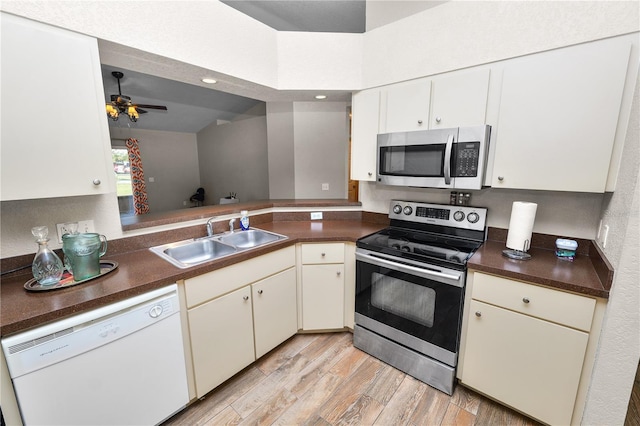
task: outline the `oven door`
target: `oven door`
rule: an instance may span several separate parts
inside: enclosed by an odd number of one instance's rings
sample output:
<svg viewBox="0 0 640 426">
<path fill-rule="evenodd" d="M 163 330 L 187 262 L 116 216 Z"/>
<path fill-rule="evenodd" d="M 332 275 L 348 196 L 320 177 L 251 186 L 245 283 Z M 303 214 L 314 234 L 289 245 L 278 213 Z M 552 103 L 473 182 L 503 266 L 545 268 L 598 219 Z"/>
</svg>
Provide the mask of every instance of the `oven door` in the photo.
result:
<svg viewBox="0 0 640 426">
<path fill-rule="evenodd" d="M 430 265 L 358 248 L 356 252 L 356 291 L 355 322 L 362 327 L 402 345 L 454 367 L 456 366 L 461 324 L 465 277 L 465 272 Z"/>
</svg>

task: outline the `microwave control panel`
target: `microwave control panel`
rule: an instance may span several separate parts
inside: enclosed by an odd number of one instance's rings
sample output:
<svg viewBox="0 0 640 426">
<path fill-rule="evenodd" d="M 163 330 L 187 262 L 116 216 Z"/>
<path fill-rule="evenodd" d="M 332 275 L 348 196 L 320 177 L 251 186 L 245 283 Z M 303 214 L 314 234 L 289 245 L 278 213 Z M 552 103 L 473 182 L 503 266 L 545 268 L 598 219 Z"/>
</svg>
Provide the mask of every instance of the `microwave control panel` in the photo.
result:
<svg viewBox="0 0 640 426">
<path fill-rule="evenodd" d="M 452 176 L 455 177 L 474 177 L 478 176 L 478 171 L 480 155 L 480 142 L 462 142 L 454 144 L 453 148 L 454 160 Z"/>
</svg>

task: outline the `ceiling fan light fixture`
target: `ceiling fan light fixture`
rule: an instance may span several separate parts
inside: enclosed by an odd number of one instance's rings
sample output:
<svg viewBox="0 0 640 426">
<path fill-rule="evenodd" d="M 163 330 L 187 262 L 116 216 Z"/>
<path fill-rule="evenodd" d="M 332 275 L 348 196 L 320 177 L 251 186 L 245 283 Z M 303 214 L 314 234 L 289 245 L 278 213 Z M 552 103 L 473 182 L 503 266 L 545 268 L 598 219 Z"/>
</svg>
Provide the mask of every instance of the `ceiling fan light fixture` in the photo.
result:
<svg viewBox="0 0 640 426">
<path fill-rule="evenodd" d="M 117 121 L 119 116 L 119 112 L 117 108 L 110 104 L 106 104 L 106 110 L 108 118 L 110 118 L 114 121 Z"/>
<path fill-rule="evenodd" d="M 127 112 L 127 113 L 129 117 L 132 122 L 137 122 L 138 118 L 139 118 L 139 114 L 135 107 L 133 106 L 129 106 Z"/>
<path fill-rule="evenodd" d="M 327 98 L 327 96 L 325 95 L 317 95 L 316 94 L 315 99 L 319 100 L 323 100 Z"/>
<path fill-rule="evenodd" d="M 207 84 L 214 84 L 218 81 L 212 78 L 202 78 L 201 81 Z"/>
</svg>

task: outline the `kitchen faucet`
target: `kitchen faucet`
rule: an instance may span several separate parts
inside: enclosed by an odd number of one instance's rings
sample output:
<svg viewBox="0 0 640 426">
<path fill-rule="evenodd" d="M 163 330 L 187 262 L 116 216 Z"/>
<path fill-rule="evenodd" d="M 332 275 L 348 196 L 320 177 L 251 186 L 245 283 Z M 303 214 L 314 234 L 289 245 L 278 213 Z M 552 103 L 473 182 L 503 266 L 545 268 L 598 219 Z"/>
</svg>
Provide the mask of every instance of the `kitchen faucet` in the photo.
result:
<svg viewBox="0 0 640 426">
<path fill-rule="evenodd" d="M 234 218 L 229 220 L 229 232 L 232 233 L 234 232 L 234 224 L 236 219 Z"/>
<path fill-rule="evenodd" d="M 212 221 L 216 218 L 214 217 L 213 217 L 209 219 L 206 224 L 207 233 L 208 237 L 213 236 L 213 226 Z"/>
</svg>

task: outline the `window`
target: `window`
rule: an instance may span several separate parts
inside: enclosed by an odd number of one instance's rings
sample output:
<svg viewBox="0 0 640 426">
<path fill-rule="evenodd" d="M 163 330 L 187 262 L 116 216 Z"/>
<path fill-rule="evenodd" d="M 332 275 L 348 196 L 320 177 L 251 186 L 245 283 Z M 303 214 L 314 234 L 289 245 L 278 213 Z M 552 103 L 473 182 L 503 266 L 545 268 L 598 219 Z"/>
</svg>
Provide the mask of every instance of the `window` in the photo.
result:
<svg viewBox="0 0 640 426">
<path fill-rule="evenodd" d="M 119 208 L 121 215 L 133 214 L 132 186 L 131 175 L 128 151 L 127 147 L 112 147 L 112 158 L 114 171 L 116 179 L 116 191 L 118 198 Z"/>
</svg>

